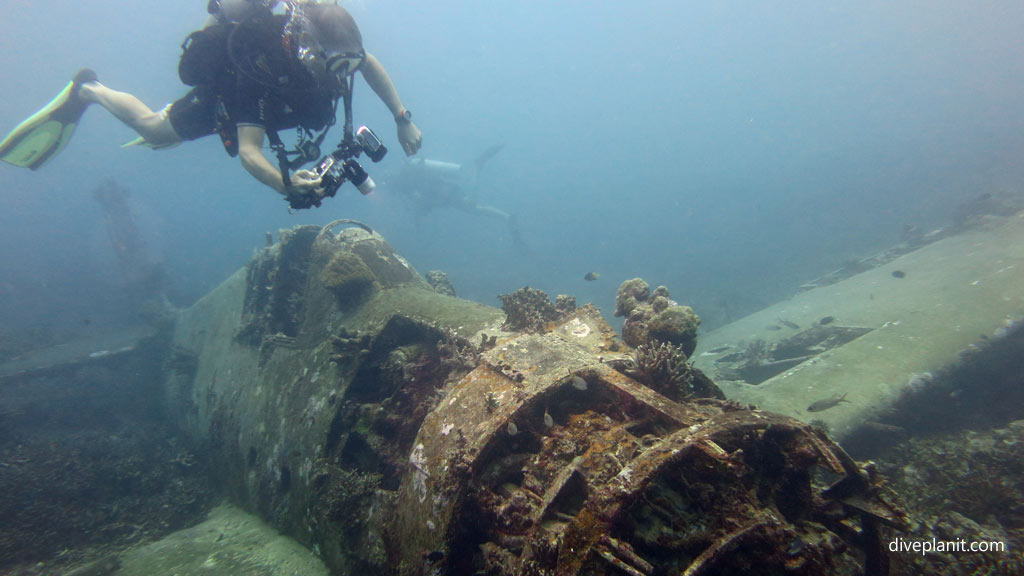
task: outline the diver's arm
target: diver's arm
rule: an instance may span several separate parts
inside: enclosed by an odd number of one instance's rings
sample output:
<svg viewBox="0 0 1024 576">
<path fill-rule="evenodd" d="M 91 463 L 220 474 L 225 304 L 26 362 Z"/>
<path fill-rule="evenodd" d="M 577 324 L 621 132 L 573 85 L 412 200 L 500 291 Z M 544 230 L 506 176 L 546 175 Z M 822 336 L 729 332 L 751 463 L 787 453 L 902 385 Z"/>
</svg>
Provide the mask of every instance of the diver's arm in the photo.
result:
<svg viewBox="0 0 1024 576">
<path fill-rule="evenodd" d="M 259 126 L 251 125 L 238 125 L 239 158 L 243 167 L 260 182 L 272 188 L 280 194 L 286 194 L 281 174 L 269 161 L 262 152 L 265 136 L 265 129 Z"/>
<path fill-rule="evenodd" d="M 404 108 L 395 86 L 383 65 L 371 54 L 367 53 L 365 60 L 360 68 L 364 78 L 371 88 L 388 108 L 393 116 L 397 116 Z"/>
<path fill-rule="evenodd" d="M 388 108 L 394 118 L 405 110 L 394 84 L 383 66 L 372 54 L 368 53 L 360 69 L 366 82 Z M 413 121 L 397 121 L 398 138 L 406 154 L 411 156 L 420 149 L 422 142 L 422 134 Z"/>
<path fill-rule="evenodd" d="M 287 196 L 288 192 L 284 186 L 281 173 L 267 158 L 263 153 L 262 149 L 266 133 L 263 127 L 256 125 L 238 125 L 239 156 L 242 166 L 254 177 L 262 183 L 272 188 L 280 194 Z M 311 191 L 321 184 L 321 178 L 309 170 L 298 170 L 290 176 L 292 192 L 305 193 Z"/>
</svg>

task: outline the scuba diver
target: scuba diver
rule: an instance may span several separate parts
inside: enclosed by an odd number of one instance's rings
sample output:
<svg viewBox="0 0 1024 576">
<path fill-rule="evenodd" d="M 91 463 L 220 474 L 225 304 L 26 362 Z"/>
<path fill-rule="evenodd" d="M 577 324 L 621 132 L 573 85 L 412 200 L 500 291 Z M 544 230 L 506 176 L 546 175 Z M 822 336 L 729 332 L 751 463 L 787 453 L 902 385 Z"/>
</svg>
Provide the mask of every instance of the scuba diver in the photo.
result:
<svg viewBox="0 0 1024 576">
<path fill-rule="evenodd" d="M 399 172 L 387 178 L 385 182 L 386 188 L 406 197 L 412 205 L 418 225 L 422 218 L 435 209 L 444 208 L 454 208 L 469 214 L 493 218 L 505 223 L 514 241 L 520 241 L 518 223 L 516 216 L 495 207 L 478 203 L 479 177 L 484 165 L 501 150 L 504 145 L 498 145 L 487 149 L 471 164 L 466 165 L 420 158 L 416 158 L 406 161 Z"/>
<path fill-rule="evenodd" d="M 83 68 L 53 101 L 19 125 L 0 144 L 0 160 L 36 170 L 58 154 L 67 144 L 87 106 L 96 102 L 140 135 L 134 143 L 159 149 L 218 133 L 229 155 L 239 157 L 243 167 L 256 179 L 286 197 L 293 209 L 320 205 L 320 199 L 332 195 L 347 178 L 367 194 L 361 182 L 369 179 L 354 158 L 364 152 L 377 162 L 387 150 L 366 126 L 352 134 L 351 97 L 357 70 L 395 117 L 398 139 L 407 155 L 415 155 L 423 139 L 383 65 L 363 48 L 361 34 L 352 16 L 335 2 L 321 4 L 313 0 L 209 0 L 210 22 L 185 40 L 179 71 L 182 82 L 193 87 L 187 94 L 156 113 L 134 96 L 102 85 L 93 71 Z M 344 103 L 345 135 L 337 150 L 322 158 L 315 170 L 297 169 L 321 156 L 319 147 L 335 120 L 339 101 Z M 295 128 L 300 139 L 294 150 L 286 150 L 277 131 Z M 263 154 L 265 139 L 277 155 L 277 167 Z"/>
</svg>

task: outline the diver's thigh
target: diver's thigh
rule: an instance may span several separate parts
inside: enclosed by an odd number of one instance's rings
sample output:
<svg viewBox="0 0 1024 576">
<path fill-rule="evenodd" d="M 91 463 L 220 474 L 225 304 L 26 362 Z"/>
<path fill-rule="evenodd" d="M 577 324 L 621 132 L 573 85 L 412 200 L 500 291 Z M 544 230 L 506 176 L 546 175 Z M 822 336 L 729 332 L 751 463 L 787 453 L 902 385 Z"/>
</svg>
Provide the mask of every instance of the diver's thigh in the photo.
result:
<svg viewBox="0 0 1024 576">
<path fill-rule="evenodd" d="M 203 91 L 194 89 L 187 94 L 167 107 L 161 112 L 162 118 L 157 129 L 161 130 L 161 135 L 172 135 L 177 140 L 193 140 L 216 133 L 217 124 L 216 109 L 217 104 L 216 97 Z"/>
<path fill-rule="evenodd" d="M 152 117 L 146 119 L 145 138 L 151 145 L 159 147 L 178 143 L 184 140 L 175 129 L 171 121 L 169 113 L 172 105 L 169 105 L 158 112 L 154 113 Z"/>
</svg>

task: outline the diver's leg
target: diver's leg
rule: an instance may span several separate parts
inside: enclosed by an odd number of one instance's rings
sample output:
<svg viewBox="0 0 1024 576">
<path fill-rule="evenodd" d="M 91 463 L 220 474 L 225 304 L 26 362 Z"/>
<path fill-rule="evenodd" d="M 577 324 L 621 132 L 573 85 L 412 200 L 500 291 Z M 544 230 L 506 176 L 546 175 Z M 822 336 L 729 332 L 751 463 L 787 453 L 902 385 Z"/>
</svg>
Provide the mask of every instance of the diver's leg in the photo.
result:
<svg viewBox="0 0 1024 576">
<path fill-rule="evenodd" d="M 522 241 L 519 227 L 518 218 L 513 214 L 501 210 L 493 206 L 476 204 L 473 210 L 479 214 L 496 218 L 505 222 L 514 243 L 519 243 Z"/>
<path fill-rule="evenodd" d="M 103 107 L 122 122 L 132 128 L 152 146 L 161 147 L 177 143 L 182 140 L 172 127 L 166 113 L 153 111 L 135 96 L 128 93 L 116 91 L 97 82 L 87 82 L 80 87 L 79 96 L 86 101 L 97 103 Z"/>
</svg>

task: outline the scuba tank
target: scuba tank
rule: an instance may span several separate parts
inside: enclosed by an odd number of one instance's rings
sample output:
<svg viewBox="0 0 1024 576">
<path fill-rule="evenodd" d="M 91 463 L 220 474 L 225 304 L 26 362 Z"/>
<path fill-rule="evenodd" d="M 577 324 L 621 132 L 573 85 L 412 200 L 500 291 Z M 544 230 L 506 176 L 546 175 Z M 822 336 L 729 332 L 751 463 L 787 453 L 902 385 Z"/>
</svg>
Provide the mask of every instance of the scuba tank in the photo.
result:
<svg viewBox="0 0 1024 576">
<path fill-rule="evenodd" d="M 209 0 L 207 11 L 221 23 L 230 22 L 240 22 L 264 14 L 271 13 L 280 0 Z"/>
<path fill-rule="evenodd" d="M 315 0 L 210 0 L 207 9 L 218 25 L 249 24 L 267 20 L 276 13 L 285 16 L 285 23 L 282 36 L 282 45 L 286 52 L 293 56 L 318 80 L 325 77 L 326 56 L 320 44 L 313 35 L 312 26 L 303 9 L 305 5 L 316 4 Z M 283 6 L 283 11 L 275 10 Z"/>
</svg>

